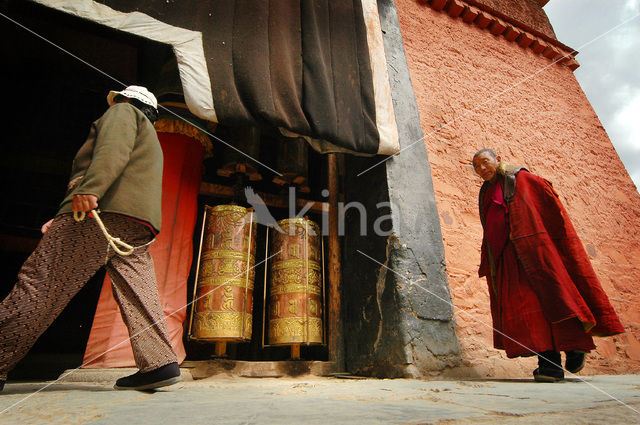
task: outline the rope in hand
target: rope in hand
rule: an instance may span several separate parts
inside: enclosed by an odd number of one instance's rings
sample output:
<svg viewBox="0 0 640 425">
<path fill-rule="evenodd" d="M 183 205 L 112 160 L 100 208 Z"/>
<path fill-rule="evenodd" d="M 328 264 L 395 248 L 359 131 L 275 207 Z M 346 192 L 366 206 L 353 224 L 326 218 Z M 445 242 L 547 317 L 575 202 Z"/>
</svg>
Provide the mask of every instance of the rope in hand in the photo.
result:
<svg viewBox="0 0 640 425">
<path fill-rule="evenodd" d="M 107 230 L 99 216 L 98 210 L 94 209 L 89 212 L 89 216 L 94 218 L 98 224 L 108 242 L 115 252 L 121 255 L 126 256 L 131 255 L 136 248 L 132 246 L 117 238 L 110 235 Z M 85 217 L 85 212 L 75 211 L 74 210 L 73 214 L 75 221 L 78 222 L 83 221 Z M 120 248 L 121 246 L 124 250 Z"/>
</svg>

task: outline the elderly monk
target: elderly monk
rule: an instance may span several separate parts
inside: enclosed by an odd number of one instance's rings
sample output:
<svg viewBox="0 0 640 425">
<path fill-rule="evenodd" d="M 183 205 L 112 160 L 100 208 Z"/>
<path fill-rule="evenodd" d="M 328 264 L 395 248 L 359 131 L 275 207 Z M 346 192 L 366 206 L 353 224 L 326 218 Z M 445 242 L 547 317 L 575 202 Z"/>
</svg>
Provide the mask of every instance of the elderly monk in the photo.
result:
<svg viewBox="0 0 640 425">
<path fill-rule="evenodd" d="M 595 347 L 591 336 L 608 336 L 625 332 L 596 276 L 585 251 L 551 183 L 521 168 L 507 168 L 494 150 L 482 149 L 473 156 L 473 169 L 484 181 L 479 194 L 479 210 L 484 231 L 479 275 L 487 277 L 494 330 L 494 347 L 505 350 L 508 358 L 538 354 L 538 368 L 533 372 L 534 380 L 542 382 L 555 382 L 564 379 L 560 350 L 566 353 L 565 370 L 577 374 L 584 366 L 586 353 Z"/>
</svg>

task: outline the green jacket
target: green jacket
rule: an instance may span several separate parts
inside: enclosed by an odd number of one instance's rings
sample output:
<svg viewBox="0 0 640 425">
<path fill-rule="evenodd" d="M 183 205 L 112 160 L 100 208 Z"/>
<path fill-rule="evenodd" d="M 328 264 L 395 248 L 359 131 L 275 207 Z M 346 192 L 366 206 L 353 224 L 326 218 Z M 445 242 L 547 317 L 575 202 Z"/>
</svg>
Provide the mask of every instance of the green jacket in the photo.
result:
<svg viewBox="0 0 640 425">
<path fill-rule="evenodd" d="M 79 150 L 74 160 L 67 194 L 61 205 L 58 215 L 72 212 L 72 197 L 77 194 L 90 194 L 98 197 L 98 203 L 100 211 L 123 214 L 148 223 L 159 232 L 161 225 L 161 198 L 162 188 L 163 154 L 153 125 L 139 109 L 127 103 L 119 103 L 110 107 L 98 120 L 93 123 L 87 140 Z"/>
</svg>

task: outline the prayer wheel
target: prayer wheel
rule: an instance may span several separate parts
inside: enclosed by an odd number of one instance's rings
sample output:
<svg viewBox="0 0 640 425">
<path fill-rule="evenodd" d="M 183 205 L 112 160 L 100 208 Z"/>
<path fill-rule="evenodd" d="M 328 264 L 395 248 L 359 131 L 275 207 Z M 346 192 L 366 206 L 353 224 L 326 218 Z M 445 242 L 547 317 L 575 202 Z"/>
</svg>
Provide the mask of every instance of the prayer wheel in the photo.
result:
<svg viewBox="0 0 640 425">
<path fill-rule="evenodd" d="M 254 218 L 253 210 L 234 205 L 221 205 L 213 207 L 205 206 L 205 216 L 196 281 L 195 301 L 192 311 L 192 317 L 189 334 L 192 339 L 214 341 L 234 341 L 239 342 L 251 340 L 252 331 L 252 316 L 255 256 L 257 227 Z"/>
<path fill-rule="evenodd" d="M 269 314 L 268 333 L 270 345 L 323 344 L 322 293 L 322 269 L 321 232 L 317 224 L 305 218 L 279 220 L 278 224 L 284 233 L 274 232 L 271 254 L 273 258 L 271 265 L 269 301 Z"/>
</svg>

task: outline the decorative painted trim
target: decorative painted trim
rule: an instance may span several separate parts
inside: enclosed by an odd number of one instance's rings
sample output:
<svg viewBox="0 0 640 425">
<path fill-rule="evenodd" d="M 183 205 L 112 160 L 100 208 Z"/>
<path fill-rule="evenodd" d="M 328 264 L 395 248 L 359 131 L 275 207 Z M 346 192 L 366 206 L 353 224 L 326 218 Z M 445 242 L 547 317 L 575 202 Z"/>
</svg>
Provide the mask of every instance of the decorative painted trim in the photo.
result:
<svg viewBox="0 0 640 425">
<path fill-rule="evenodd" d="M 509 42 L 517 43 L 520 47 L 531 50 L 536 54 L 541 55 L 552 61 L 557 61 L 557 65 L 567 66 L 572 72 L 580 66 L 575 57 L 578 52 L 556 40 L 542 34 L 520 23 L 486 7 L 475 1 L 451 0 L 421 0 L 434 10 L 446 13 L 453 18 L 489 31 L 492 35 L 504 37 Z"/>
<path fill-rule="evenodd" d="M 157 132 L 171 133 L 180 134 L 195 139 L 201 143 L 205 152 L 204 157 L 209 159 L 213 154 L 213 146 L 209 137 L 204 133 L 189 123 L 182 120 L 167 118 L 162 118 L 155 122 L 154 126 Z"/>
<path fill-rule="evenodd" d="M 376 117 L 376 124 L 379 135 L 379 144 L 377 153 L 387 155 L 396 154 L 400 150 L 398 133 L 393 104 L 385 54 L 383 38 L 377 4 L 376 0 L 360 0 L 362 7 L 366 29 L 367 40 L 373 81 L 373 87 Z"/>
</svg>

